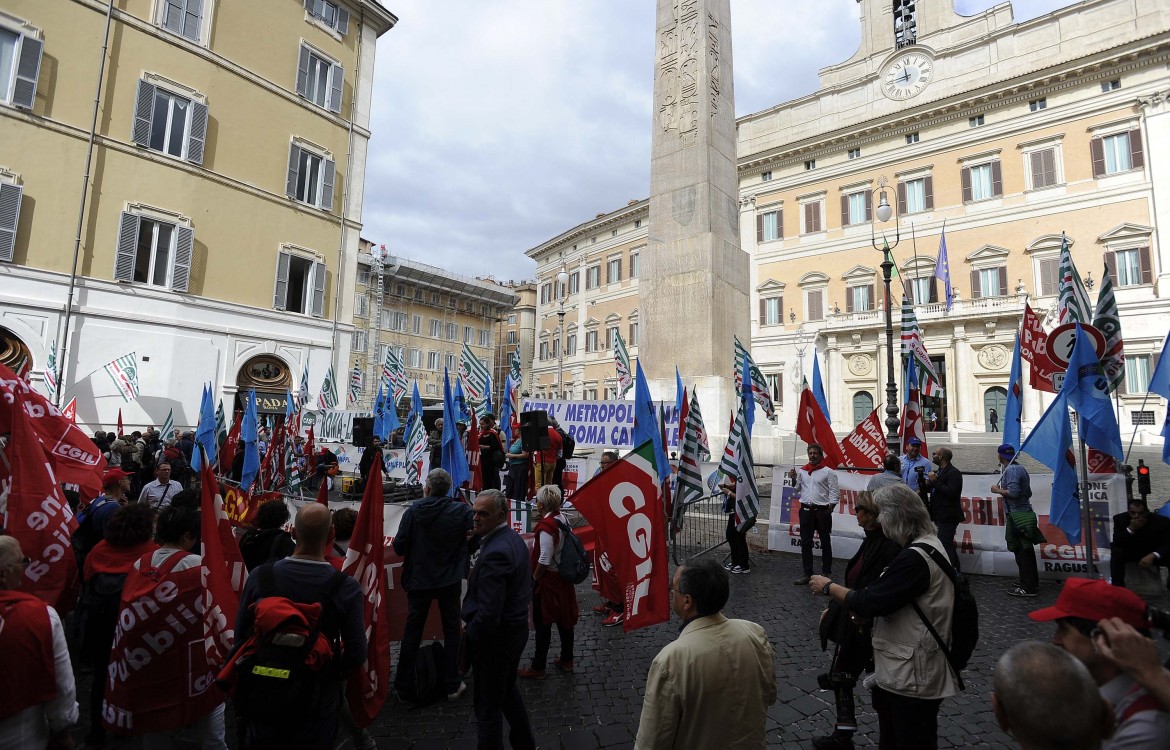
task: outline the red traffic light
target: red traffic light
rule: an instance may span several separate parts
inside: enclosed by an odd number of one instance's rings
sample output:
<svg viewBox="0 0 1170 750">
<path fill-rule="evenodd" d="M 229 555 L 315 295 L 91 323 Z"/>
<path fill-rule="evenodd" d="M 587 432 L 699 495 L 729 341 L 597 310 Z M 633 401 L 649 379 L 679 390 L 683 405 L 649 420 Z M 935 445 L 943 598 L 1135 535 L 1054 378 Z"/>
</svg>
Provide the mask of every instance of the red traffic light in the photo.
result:
<svg viewBox="0 0 1170 750">
<path fill-rule="evenodd" d="M 1137 467 L 1137 472 L 1139 476 L 1149 476 L 1150 472 L 1150 467 L 1148 466 L 1141 465 Z"/>
</svg>

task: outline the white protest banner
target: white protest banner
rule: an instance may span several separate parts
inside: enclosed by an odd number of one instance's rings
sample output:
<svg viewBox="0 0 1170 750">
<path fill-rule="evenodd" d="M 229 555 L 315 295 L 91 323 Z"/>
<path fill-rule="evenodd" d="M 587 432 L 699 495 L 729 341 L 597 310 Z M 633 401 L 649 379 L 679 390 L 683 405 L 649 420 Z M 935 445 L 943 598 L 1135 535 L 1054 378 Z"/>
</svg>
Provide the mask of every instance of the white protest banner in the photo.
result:
<svg viewBox="0 0 1170 750">
<path fill-rule="evenodd" d="M 633 450 L 634 401 L 593 401 L 587 400 L 547 401 L 527 398 L 522 401 L 521 411 L 547 411 L 574 440 L 578 449 L 595 448 Z M 661 405 L 665 411 L 666 434 L 668 450 L 678 448 L 678 414 L 673 402 L 655 402 L 656 406 Z"/>
<path fill-rule="evenodd" d="M 363 411 L 326 410 L 316 412 L 316 419 L 313 424 L 314 430 L 314 439 L 316 443 L 348 443 L 352 441 L 353 429 L 353 419 L 358 418 L 367 418 L 372 417 L 371 412 Z"/>
<path fill-rule="evenodd" d="M 1007 514 L 1001 498 L 989 490 L 999 479 L 999 474 L 964 474 L 961 501 L 965 519 L 956 532 L 956 546 L 962 570 L 969 573 L 1014 576 L 1018 573 L 1013 554 L 1007 551 L 1005 537 Z M 1030 501 L 1047 542 L 1036 546 L 1040 575 L 1046 578 L 1062 578 L 1087 575 L 1084 545 L 1071 545 L 1061 530 L 1051 523 L 1049 517 L 1052 473 L 1037 473 L 1030 476 L 1033 495 Z M 1108 565 L 1112 516 L 1126 509 L 1124 477 L 1114 474 L 1091 474 L 1088 493 L 1094 516 L 1093 534 L 1094 556 L 1098 570 L 1107 570 Z M 838 470 L 840 496 L 833 516 L 832 537 L 834 558 L 848 560 L 860 545 L 863 534 L 856 521 L 853 508 L 858 495 L 874 474 Z M 774 467 L 768 538 L 769 549 L 790 552 L 800 551 L 798 503 L 793 500 L 793 488 L 785 485 L 786 472 L 780 467 Z"/>
</svg>

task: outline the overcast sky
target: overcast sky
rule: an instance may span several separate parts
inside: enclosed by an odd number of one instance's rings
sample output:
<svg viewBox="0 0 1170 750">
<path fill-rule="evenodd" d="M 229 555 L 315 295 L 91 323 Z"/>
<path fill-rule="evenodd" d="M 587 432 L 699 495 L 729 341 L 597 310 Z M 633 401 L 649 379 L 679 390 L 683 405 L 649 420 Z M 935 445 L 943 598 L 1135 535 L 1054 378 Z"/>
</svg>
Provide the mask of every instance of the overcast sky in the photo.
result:
<svg viewBox="0 0 1170 750">
<path fill-rule="evenodd" d="M 536 268 L 523 252 L 592 217 L 648 196 L 655 0 L 382 0 L 401 21 L 378 41 L 370 149 L 367 163 L 363 236 L 399 255 L 467 275 L 492 275 L 501 280 L 531 278 Z M 734 82 L 737 116 L 754 112 L 815 91 L 818 69 L 846 60 L 860 44 L 859 9 L 856 0 L 732 0 Z M 1016 0 L 1015 20 L 1026 20 L 1069 4 L 1069 0 Z M 968 15 L 995 4 L 988 0 L 959 0 L 958 11 Z"/>
</svg>

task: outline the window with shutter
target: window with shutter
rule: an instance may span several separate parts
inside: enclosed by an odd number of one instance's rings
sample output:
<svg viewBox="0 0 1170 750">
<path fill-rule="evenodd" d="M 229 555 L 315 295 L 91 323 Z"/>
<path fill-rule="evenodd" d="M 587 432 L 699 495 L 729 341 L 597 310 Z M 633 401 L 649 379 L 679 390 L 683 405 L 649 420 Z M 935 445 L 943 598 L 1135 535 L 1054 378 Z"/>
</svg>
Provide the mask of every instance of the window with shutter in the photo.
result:
<svg viewBox="0 0 1170 750">
<path fill-rule="evenodd" d="M 972 200 L 972 183 L 971 170 L 968 166 L 961 169 L 961 179 L 962 199 L 964 203 L 971 202 Z"/>
<path fill-rule="evenodd" d="M 1055 161 L 1055 148 L 1047 148 L 1029 153 L 1031 181 L 1031 189 L 1040 189 L 1052 186 L 1057 184 Z"/>
<path fill-rule="evenodd" d="M 300 202 L 330 211 L 333 206 L 335 174 L 335 163 L 331 160 L 294 143 L 290 147 L 289 167 L 286 184 L 286 194 Z"/>
<path fill-rule="evenodd" d="M 906 182 L 898 182 L 896 190 L 897 196 L 897 212 L 899 216 L 907 212 L 907 197 Z"/>
<path fill-rule="evenodd" d="M 194 164 L 202 164 L 204 156 L 208 110 L 205 104 L 198 102 L 193 102 L 191 112 L 187 148 L 187 159 Z"/>
<path fill-rule="evenodd" d="M 323 317 L 326 274 L 326 266 L 322 263 L 317 262 L 313 264 L 312 272 L 313 280 L 312 302 L 311 315 L 319 318 Z"/>
<path fill-rule="evenodd" d="M 324 164 L 322 182 L 321 197 L 319 206 L 327 211 L 332 212 L 334 201 L 334 190 L 336 166 L 334 160 L 324 159 Z"/>
<path fill-rule="evenodd" d="M 0 261 L 8 262 L 13 260 L 16 234 L 18 228 L 23 187 L 8 183 L 0 183 Z"/>
<path fill-rule="evenodd" d="M 129 212 L 122 212 L 119 227 L 116 249 L 114 276 L 116 280 L 129 282 L 134 280 L 136 250 L 138 245 L 139 216 Z"/>
<path fill-rule="evenodd" d="M 1046 258 L 1038 261 L 1039 277 L 1039 296 L 1055 296 L 1058 292 L 1058 276 L 1059 258 Z"/>
<path fill-rule="evenodd" d="M 990 197 L 999 197 L 1003 195 L 1002 174 L 1001 162 L 997 160 L 989 164 L 991 177 L 991 193 Z"/>
<path fill-rule="evenodd" d="M 164 29 L 198 44 L 201 40 L 203 9 L 204 4 L 203 0 L 166 0 L 161 9 L 161 24 Z"/>
<path fill-rule="evenodd" d="M 341 112 L 344 72 L 341 65 L 321 55 L 302 43 L 299 54 L 296 84 L 296 93 L 319 107 L 335 112 Z"/>
<path fill-rule="evenodd" d="M 286 304 L 291 256 L 288 252 L 280 251 L 278 255 L 274 291 L 274 309 L 281 310 L 286 310 Z"/>
<path fill-rule="evenodd" d="M 179 226 L 176 231 L 174 260 L 172 269 L 171 290 L 178 292 L 188 292 L 194 243 L 194 230 L 184 226 Z"/>
<path fill-rule="evenodd" d="M 771 211 L 767 211 L 757 214 L 757 242 L 775 241 L 782 238 L 781 217 L 781 213 L 778 209 Z"/>
<path fill-rule="evenodd" d="M 40 40 L 27 35 L 21 35 L 7 29 L 0 29 L 0 70 L 3 74 L 3 80 L 0 84 L 0 101 L 7 101 L 19 108 L 32 109 L 35 102 L 43 44 Z"/>
<path fill-rule="evenodd" d="M 806 298 L 807 302 L 806 319 L 809 321 L 818 321 L 823 320 L 823 290 L 807 291 Z"/>
</svg>

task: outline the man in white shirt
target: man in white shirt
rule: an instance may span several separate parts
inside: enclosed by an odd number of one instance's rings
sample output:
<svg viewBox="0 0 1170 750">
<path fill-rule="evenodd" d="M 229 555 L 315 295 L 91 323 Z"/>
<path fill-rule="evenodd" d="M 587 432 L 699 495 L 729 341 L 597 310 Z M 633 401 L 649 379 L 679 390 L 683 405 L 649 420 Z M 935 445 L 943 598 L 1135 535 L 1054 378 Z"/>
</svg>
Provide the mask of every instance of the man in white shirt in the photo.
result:
<svg viewBox="0 0 1170 750">
<path fill-rule="evenodd" d="M 165 462 L 159 464 L 156 470 L 156 480 L 143 486 L 139 496 L 139 502 L 147 505 L 154 510 L 159 511 L 168 506 L 176 494 L 183 490 L 181 484 L 171 479 L 171 465 Z"/>
<path fill-rule="evenodd" d="M 796 489 L 794 498 L 800 501 L 799 518 L 802 558 L 804 576 L 794 581 L 794 585 L 807 585 L 813 573 L 813 538 L 815 533 L 820 539 L 822 557 L 822 574 L 830 578 L 832 574 L 832 551 L 831 542 L 832 514 L 840 496 L 838 478 L 834 470 L 823 462 L 823 450 L 818 444 L 810 444 L 807 448 L 808 463 L 799 469 L 793 469 L 788 473 Z"/>
</svg>

